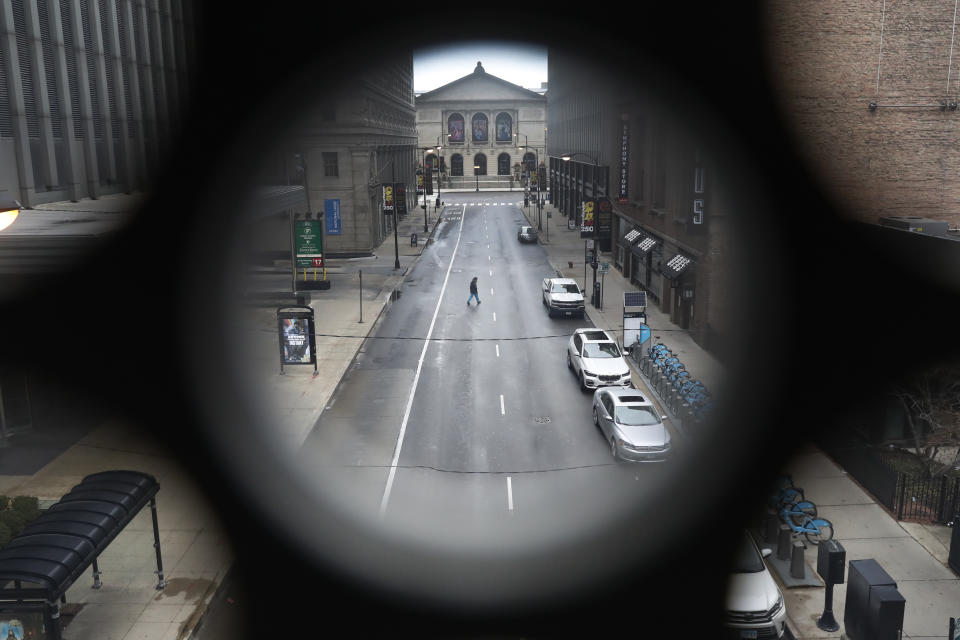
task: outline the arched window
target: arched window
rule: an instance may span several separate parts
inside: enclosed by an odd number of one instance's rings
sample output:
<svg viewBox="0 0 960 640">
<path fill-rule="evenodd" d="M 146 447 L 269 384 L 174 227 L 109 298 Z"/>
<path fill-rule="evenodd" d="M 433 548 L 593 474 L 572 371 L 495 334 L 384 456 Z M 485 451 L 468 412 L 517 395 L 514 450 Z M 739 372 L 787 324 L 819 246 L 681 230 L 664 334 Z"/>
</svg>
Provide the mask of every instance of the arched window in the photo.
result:
<svg viewBox="0 0 960 640">
<path fill-rule="evenodd" d="M 528 174 L 535 172 L 536 168 L 536 154 L 532 152 L 526 152 L 523 157 L 523 164 L 524 172 Z"/>
<path fill-rule="evenodd" d="M 451 158 L 451 176 L 463 176 L 463 158 L 461 154 L 453 154 Z"/>
<path fill-rule="evenodd" d="M 476 154 L 474 157 L 474 175 L 487 175 L 487 160 L 485 154 Z"/>
<path fill-rule="evenodd" d="M 464 142 L 464 119 L 462 115 L 458 113 L 453 113 L 448 118 L 448 142 L 459 143 Z"/>
<path fill-rule="evenodd" d="M 473 115 L 472 124 L 472 140 L 475 142 L 488 142 L 488 119 L 486 115 L 481 113 Z"/>
<path fill-rule="evenodd" d="M 497 175 L 505 176 L 510 174 L 510 155 L 507 153 L 502 153 L 498 156 L 497 171 Z"/>
<path fill-rule="evenodd" d="M 502 112 L 496 116 L 496 142 L 512 141 L 512 118 L 508 113 Z"/>
</svg>

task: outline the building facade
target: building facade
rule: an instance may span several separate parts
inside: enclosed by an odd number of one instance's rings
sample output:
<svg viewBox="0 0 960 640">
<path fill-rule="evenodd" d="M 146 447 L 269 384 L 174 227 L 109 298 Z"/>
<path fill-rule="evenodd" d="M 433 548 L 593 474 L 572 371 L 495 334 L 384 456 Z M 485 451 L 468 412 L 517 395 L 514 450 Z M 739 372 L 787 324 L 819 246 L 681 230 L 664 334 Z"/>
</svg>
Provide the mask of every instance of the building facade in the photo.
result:
<svg viewBox="0 0 960 640">
<path fill-rule="evenodd" d="M 730 310 L 725 308 L 728 267 L 727 224 L 730 205 L 724 193 L 715 158 L 705 144 L 688 136 L 686 128 L 672 117 L 669 110 L 645 94 L 641 86 L 625 85 L 624 78 L 611 78 L 563 50 L 550 49 L 548 63 L 548 177 L 551 203 L 568 219 L 568 228 L 579 229 L 584 217 L 584 201 L 608 201 L 607 221 L 599 210 L 595 236 L 601 251 L 609 251 L 612 264 L 640 289 L 679 326 L 690 331 L 699 343 L 719 356 L 723 349 L 723 336 L 730 335 Z"/>
<path fill-rule="evenodd" d="M 956 7 L 944 2 L 877 2 L 865 0 L 831 0 L 814 5 L 780 0 L 766 5 L 765 34 L 771 77 L 785 122 L 794 135 L 794 144 L 829 195 L 855 220 L 876 224 L 882 216 L 919 216 L 946 221 L 953 227 L 960 225 L 960 123 L 960 34 L 956 28 Z"/>
<path fill-rule="evenodd" d="M 534 168 L 544 161 L 546 112 L 546 96 L 488 74 L 479 61 L 473 73 L 416 97 L 416 109 L 418 146 L 422 155 L 419 164 L 432 173 L 438 164 L 442 188 L 518 186 L 526 173 L 535 176 Z M 439 153 L 430 150 L 441 146 Z"/>
<path fill-rule="evenodd" d="M 324 220 L 324 252 L 329 255 L 369 255 L 393 230 L 393 217 L 383 211 L 383 186 L 387 184 L 405 184 L 407 209 L 412 213 L 416 199 L 416 165 L 417 159 L 412 54 L 354 74 L 350 81 L 324 93 L 322 98 L 310 105 L 304 118 L 297 123 L 268 164 L 262 182 L 266 185 L 300 185 L 305 187 L 305 198 L 293 213 Z M 289 256 L 290 228 L 287 214 L 269 209 L 272 222 L 263 219 L 258 252 Z"/>
<path fill-rule="evenodd" d="M 27 207 L 41 203 L 99 197 L 106 194 L 147 190 L 183 116 L 194 54 L 194 29 L 190 3 L 183 0 L 1 0 L 0 5 L 0 188 Z"/>
</svg>

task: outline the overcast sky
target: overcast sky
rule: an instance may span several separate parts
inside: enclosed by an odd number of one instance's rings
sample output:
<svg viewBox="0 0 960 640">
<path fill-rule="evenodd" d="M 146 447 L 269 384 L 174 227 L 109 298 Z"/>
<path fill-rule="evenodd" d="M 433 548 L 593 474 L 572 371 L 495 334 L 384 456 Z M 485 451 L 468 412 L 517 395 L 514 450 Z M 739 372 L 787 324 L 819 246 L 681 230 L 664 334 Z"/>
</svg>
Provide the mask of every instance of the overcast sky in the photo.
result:
<svg viewBox="0 0 960 640">
<path fill-rule="evenodd" d="M 547 51 L 545 47 L 508 43 L 486 42 L 466 42 L 440 48 L 422 49 L 414 51 L 414 92 L 419 93 L 430 91 L 472 73 L 479 60 L 487 73 L 526 88 L 539 88 L 543 82 L 547 82 Z"/>
</svg>

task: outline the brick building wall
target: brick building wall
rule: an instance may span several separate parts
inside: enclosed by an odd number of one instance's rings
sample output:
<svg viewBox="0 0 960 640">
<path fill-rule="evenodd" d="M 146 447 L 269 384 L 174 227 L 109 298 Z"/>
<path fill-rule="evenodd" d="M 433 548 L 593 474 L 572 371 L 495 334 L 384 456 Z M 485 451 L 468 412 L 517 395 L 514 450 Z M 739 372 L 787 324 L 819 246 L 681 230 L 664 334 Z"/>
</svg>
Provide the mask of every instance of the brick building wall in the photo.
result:
<svg viewBox="0 0 960 640">
<path fill-rule="evenodd" d="M 954 31 L 955 3 L 926 0 L 832 0 L 812 2 L 772 1 L 764 18 L 770 74 L 786 124 L 795 137 L 796 147 L 828 194 L 856 220 L 873 223 L 885 215 L 918 215 L 947 221 L 953 226 L 960 224 L 960 145 L 955 144 L 960 130 L 960 110 L 950 108 L 960 93 L 960 51 Z M 869 103 L 876 102 L 879 108 L 872 111 Z"/>
</svg>

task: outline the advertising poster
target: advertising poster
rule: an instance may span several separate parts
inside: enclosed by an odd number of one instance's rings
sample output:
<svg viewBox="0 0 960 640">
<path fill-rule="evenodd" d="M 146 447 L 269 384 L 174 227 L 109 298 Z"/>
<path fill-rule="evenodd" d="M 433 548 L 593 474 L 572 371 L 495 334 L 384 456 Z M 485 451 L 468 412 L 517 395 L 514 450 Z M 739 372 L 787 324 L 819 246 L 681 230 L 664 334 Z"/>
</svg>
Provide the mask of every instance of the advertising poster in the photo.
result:
<svg viewBox="0 0 960 640">
<path fill-rule="evenodd" d="M 47 637 L 43 630 L 42 615 L 38 613 L 25 613 L 23 614 L 16 614 L 16 617 L 0 619 L 0 640 L 25 640 L 25 638 L 36 639 L 46 638 Z"/>
<path fill-rule="evenodd" d="M 590 199 L 583 201 L 582 208 L 583 215 L 581 225 L 581 238 L 594 237 L 595 235 L 595 201 Z"/>
<path fill-rule="evenodd" d="M 383 187 L 383 212 L 386 214 L 393 214 L 394 210 L 394 193 L 392 184 L 385 184 Z"/>
<path fill-rule="evenodd" d="M 284 364 L 311 364 L 309 333 L 309 320 L 305 318 L 287 318 L 282 318 L 283 344 L 283 350 Z"/>
<path fill-rule="evenodd" d="M 482 115 L 474 116 L 473 123 L 473 141 L 480 142 L 484 142 L 488 141 L 488 121 L 486 117 Z"/>
<path fill-rule="evenodd" d="M 596 217 L 597 235 L 601 242 L 603 251 L 610 251 L 609 245 L 610 241 L 613 217 L 612 202 L 607 197 L 602 197 L 597 200 L 596 207 Z"/>
<path fill-rule="evenodd" d="M 424 178 L 421 172 L 420 174 L 417 175 L 417 195 L 419 196 L 424 194 Z"/>
<path fill-rule="evenodd" d="M 296 220 L 294 223 L 296 267 L 323 267 L 322 239 L 320 222 L 312 220 Z"/>
<path fill-rule="evenodd" d="M 325 199 L 325 210 L 326 232 L 329 235 L 342 235 L 341 221 L 340 204 L 340 199 Z"/>
<path fill-rule="evenodd" d="M 401 218 L 407 214 L 407 207 L 405 191 L 405 185 L 401 183 L 394 184 L 394 192 L 396 200 L 395 205 L 397 212 Z"/>
<path fill-rule="evenodd" d="M 511 118 L 506 114 L 502 114 L 497 117 L 496 124 L 496 141 L 512 141 L 512 125 Z"/>
<path fill-rule="evenodd" d="M 463 117 L 458 114 L 455 114 L 450 117 L 448 126 L 449 142 L 464 142 L 464 122 Z"/>
<path fill-rule="evenodd" d="M 620 159 L 620 169 L 618 195 L 618 203 L 626 205 L 629 201 L 628 187 L 629 173 L 629 137 L 628 114 L 622 114 L 621 118 L 622 122 Z"/>
</svg>

